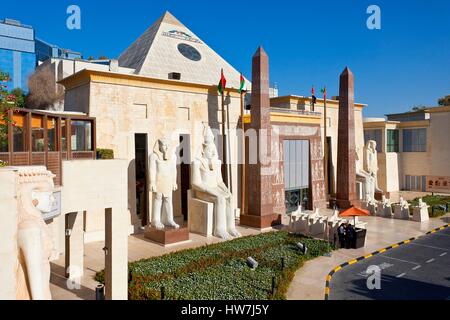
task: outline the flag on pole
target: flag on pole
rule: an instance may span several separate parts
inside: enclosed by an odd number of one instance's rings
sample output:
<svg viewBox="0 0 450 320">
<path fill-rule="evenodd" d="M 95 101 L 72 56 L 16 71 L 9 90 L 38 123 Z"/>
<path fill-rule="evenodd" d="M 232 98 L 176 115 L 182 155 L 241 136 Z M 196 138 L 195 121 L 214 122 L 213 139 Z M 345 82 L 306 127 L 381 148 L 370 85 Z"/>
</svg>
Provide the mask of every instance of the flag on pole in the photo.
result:
<svg viewBox="0 0 450 320">
<path fill-rule="evenodd" d="M 221 78 L 218 85 L 218 91 L 220 94 L 224 94 L 223 93 L 226 87 L 226 82 L 227 82 L 223 72 L 223 68 L 221 71 Z"/>
<path fill-rule="evenodd" d="M 326 86 L 320 91 L 322 92 L 324 96 L 324 100 L 328 99 L 327 98 L 327 95 Z"/>
<path fill-rule="evenodd" d="M 315 105 L 317 101 L 317 99 L 315 95 L 315 89 L 313 85 L 312 88 L 312 92 L 311 90 L 312 98 L 312 104 Z"/>
<path fill-rule="evenodd" d="M 239 93 L 246 92 L 247 90 L 246 82 L 244 77 L 243 76 L 241 72 L 240 77 L 240 84 Z"/>
</svg>

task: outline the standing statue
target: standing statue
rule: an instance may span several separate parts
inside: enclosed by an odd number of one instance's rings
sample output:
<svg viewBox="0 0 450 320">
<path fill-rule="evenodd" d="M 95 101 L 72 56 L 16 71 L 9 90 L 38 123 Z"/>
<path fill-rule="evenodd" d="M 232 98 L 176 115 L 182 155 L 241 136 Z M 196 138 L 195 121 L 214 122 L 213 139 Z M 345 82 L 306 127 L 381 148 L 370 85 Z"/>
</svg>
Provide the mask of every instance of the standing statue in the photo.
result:
<svg viewBox="0 0 450 320">
<path fill-rule="evenodd" d="M 16 298 L 19 300 L 51 300 L 50 283 L 50 257 L 52 256 L 53 246 L 51 233 L 42 216 L 42 212 L 50 212 L 54 201 L 53 194 L 54 185 L 53 181 L 54 175 L 44 168 L 30 167 L 28 168 L 19 168 L 18 179 L 19 186 L 18 191 L 19 214 L 18 221 L 18 256 L 17 287 Z"/>
<path fill-rule="evenodd" d="M 382 191 L 378 186 L 378 176 L 377 176 L 379 168 L 378 165 L 377 155 L 377 151 L 376 149 L 377 145 L 376 141 L 372 140 L 368 140 L 364 150 L 365 155 L 364 168 L 364 169 L 372 178 L 373 176 L 374 184 L 374 192 L 382 192 Z"/>
<path fill-rule="evenodd" d="M 196 194 L 197 199 L 214 203 L 214 218 L 213 235 L 226 240 L 231 238 L 240 236 L 240 233 L 236 230 L 235 223 L 235 219 L 231 202 L 232 200 L 232 195 L 223 181 L 221 170 L 222 163 L 218 158 L 217 148 L 214 142 L 214 136 L 209 126 L 205 128 L 204 141 L 201 153 L 192 163 L 192 187 Z"/>
<path fill-rule="evenodd" d="M 364 182 L 363 187 L 364 200 L 368 203 L 374 201 L 375 199 L 375 178 L 368 172 L 361 168 L 361 163 L 358 152 L 357 148 L 355 159 L 356 159 L 356 168 L 357 180 L 361 180 Z"/>
<path fill-rule="evenodd" d="M 153 203 L 151 225 L 158 230 L 161 230 L 168 226 L 179 230 L 180 226 L 174 222 L 172 198 L 173 191 L 178 190 L 177 181 L 177 173 L 175 152 L 169 152 L 170 143 L 165 139 L 159 139 L 156 143 L 152 154 L 150 157 L 150 191 L 154 194 Z M 163 215 L 163 210 L 165 214 Z"/>
</svg>

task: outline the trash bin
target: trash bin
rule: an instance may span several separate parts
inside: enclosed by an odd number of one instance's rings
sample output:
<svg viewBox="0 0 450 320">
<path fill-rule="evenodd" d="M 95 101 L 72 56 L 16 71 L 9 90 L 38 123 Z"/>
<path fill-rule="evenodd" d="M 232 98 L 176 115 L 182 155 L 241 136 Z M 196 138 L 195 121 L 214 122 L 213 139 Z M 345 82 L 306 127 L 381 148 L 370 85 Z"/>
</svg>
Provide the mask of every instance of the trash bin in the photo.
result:
<svg viewBox="0 0 450 320">
<path fill-rule="evenodd" d="M 354 240 L 353 247 L 355 249 L 362 248 L 365 246 L 366 234 L 367 230 L 365 229 L 356 228 L 355 231 L 356 235 Z"/>
</svg>

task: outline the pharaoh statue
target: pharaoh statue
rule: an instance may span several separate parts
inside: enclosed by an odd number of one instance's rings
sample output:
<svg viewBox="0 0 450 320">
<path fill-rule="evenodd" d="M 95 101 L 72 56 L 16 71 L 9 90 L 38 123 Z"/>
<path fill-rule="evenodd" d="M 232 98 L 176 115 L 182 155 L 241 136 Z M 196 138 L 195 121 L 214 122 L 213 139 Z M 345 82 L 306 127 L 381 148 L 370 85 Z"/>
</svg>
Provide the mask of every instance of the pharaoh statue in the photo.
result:
<svg viewBox="0 0 450 320">
<path fill-rule="evenodd" d="M 18 234 L 17 238 L 18 244 L 17 292 L 15 297 L 19 300 L 51 300 L 50 284 L 50 258 L 54 250 L 51 233 L 42 216 L 42 212 L 50 212 L 54 202 L 53 192 L 54 188 L 53 178 L 55 176 L 44 168 L 32 167 L 27 168 L 19 168 L 18 177 L 18 207 L 19 211 L 18 224 Z"/>
<path fill-rule="evenodd" d="M 375 178 L 365 170 L 361 167 L 361 163 L 358 151 L 360 149 L 358 149 L 356 153 L 355 160 L 356 158 L 356 170 L 357 180 L 363 182 L 363 194 L 364 198 L 363 199 L 368 203 L 372 203 L 375 199 Z"/>
<path fill-rule="evenodd" d="M 216 146 L 214 142 L 214 136 L 209 126 L 206 126 L 204 134 L 204 141 L 201 150 L 201 154 L 192 162 L 192 187 L 195 192 L 195 197 L 200 200 L 213 203 L 214 205 L 214 216 L 213 235 L 223 239 L 228 239 L 240 236 L 240 233 L 236 230 L 235 223 L 235 217 L 233 213 L 232 202 L 232 195 L 223 181 L 221 170 L 221 161 L 219 160 Z"/>
<path fill-rule="evenodd" d="M 151 226 L 159 230 L 163 230 L 166 226 L 178 229 L 180 226 L 174 222 L 172 198 L 173 191 L 177 191 L 177 173 L 175 152 L 169 151 L 170 145 L 169 141 L 166 139 L 159 139 L 155 144 L 153 152 L 150 158 L 149 173 L 150 171 L 150 191 L 154 194 L 153 201 Z"/>
<path fill-rule="evenodd" d="M 366 171 L 374 180 L 374 192 L 382 192 L 382 191 L 378 186 L 378 176 L 377 178 L 379 168 L 378 165 L 377 152 L 376 147 L 377 149 L 377 143 L 373 140 L 368 140 L 364 149 L 364 171 Z"/>
</svg>

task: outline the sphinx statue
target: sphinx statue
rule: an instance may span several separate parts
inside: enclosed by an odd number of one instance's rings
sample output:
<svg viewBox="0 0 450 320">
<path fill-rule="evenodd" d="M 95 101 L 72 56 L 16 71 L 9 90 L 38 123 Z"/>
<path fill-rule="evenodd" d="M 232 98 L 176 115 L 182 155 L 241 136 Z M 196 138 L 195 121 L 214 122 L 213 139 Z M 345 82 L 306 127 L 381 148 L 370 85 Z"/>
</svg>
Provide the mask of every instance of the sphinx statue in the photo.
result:
<svg viewBox="0 0 450 320">
<path fill-rule="evenodd" d="M 32 167 L 27 168 L 19 168 L 18 175 L 18 236 L 17 234 L 18 250 L 17 286 L 16 297 L 19 300 L 52 300 L 49 283 L 50 283 L 50 261 L 54 248 L 51 233 L 42 216 L 42 212 L 50 212 L 54 201 L 53 194 L 54 185 L 53 181 L 54 175 L 44 168 Z"/>
<path fill-rule="evenodd" d="M 213 235 L 220 238 L 227 240 L 231 238 L 240 236 L 240 234 L 236 229 L 234 211 L 232 207 L 232 195 L 223 181 L 221 170 L 221 161 L 219 160 L 216 146 L 214 142 L 214 136 L 209 126 L 206 126 L 204 134 L 204 141 L 201 148 L 201 152 L 193 162 L 191 167 L 192 173 L 192 188 L 195 193 L 195 198 L 207 202 L 214 203 L 214 216 Z"/>
<path fill-rule="evenodd" d="M 396 219 L 400 219 L 409 220 L 409 211 L 410 213 L 409 206 L 410 206 L 408 202 L 404 200 L 405 199 L 401 196 L 400 195 L 399 203 L 394 206 L 395 207 L 394 216 Z"/>
<path fill-rule="evenodd" d="M 151 226 L 159 230 L 163 230 L 166 226 L 178 229 L 181 227 L 174 221 L 172 198 L 173 192 L 178 189 L 177 182 L 177 173 L 175 152 L 169 152 L 170 144 L 168 140 L 164 139 L 159 139 L 155 144 L 153 152 L 150 158 L 149 173 L 150 171 L 150 190 L 154 195 L 153 201 Z"/>
</svg>

